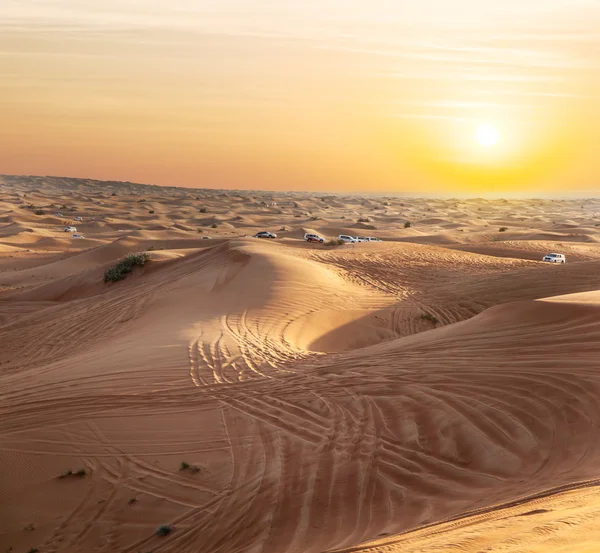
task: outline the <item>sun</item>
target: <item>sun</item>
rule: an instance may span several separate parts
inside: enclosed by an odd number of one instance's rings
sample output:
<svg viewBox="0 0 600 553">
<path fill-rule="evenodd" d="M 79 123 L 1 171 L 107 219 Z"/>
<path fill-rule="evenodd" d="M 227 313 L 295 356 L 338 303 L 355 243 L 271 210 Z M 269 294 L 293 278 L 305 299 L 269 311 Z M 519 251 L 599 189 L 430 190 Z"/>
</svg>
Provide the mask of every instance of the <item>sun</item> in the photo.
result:
<svg viewBox="0 0 600 553">
<path fill-rule="evenodd" d="M 485 124 L 478 127 L 476 135 L 478 141 L 480 145 L 487 147 L 493 146 L 497 144 L 499 138 L 499 134 L 496 128 L 493 126 Z"/>
</svg>

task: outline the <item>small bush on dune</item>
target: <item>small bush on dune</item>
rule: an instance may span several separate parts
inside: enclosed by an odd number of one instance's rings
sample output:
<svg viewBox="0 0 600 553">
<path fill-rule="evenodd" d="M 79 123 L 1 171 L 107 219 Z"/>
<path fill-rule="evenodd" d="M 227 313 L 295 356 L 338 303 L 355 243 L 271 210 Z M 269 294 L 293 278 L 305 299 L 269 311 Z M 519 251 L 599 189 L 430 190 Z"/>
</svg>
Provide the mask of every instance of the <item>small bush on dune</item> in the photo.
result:
<svg viewBox="0 0 600 553">
<path fill-rule="evenodd" d="M 185 470 L 190 468 L 190 464 L 185 461 L 182 461 L 180 465 L 180 470 Z"/>
<path fill-rule="evenodd" d="M 508 227 L 500 227 L 499 230 L 499 232 L 504 232 L 509 229 L 508 228 Z"/>
<path fill-rule="evenodd" d="M 333 239 L 324 243 L 325 246 L 336 246 L 343 245 L 345 242 L 343 240 L 339 239 Z"/>
<path fill-rule="evenodd" d="M 215 229 L 216 228 L 219 226 L 215 223 L 214 222 L 211 226 L 211 228 Z"/>
<path fill-rule="evenodd" d="M 411 226 L 411 225 L 410 221 L 406 221 L 404 225 L 404 228 L 410 228 Z"/>
<path fill-rule="evenodd" d="M 40 209 L 37 210 L 36 209 L 34 213 L 37 215 L 44 215 L 44 211 Z"/>
<path fill-rule="evenodd" d="M 422 320 L 426 320 L 431 322 L 435 325 L 439 322 L 437 318 L 433 315 L 429 313 L 423 313 L 419 316 Z"/>
<path fill-rule="evenodd" d="M 82 468 L 74 472 L 70 469 L 59 476 L 59 478 L 64 479 L 64 478 L 75 477 L 82 478 L 86 476 L 87 474 L 86 469 Z"/>
<path fill-rule="evenodd" d="M 375 225 L 371 224 L 366 224 L 362 226 L 364 227 L 362 228 L 370 230 L 375 230 L 378 228 Z"/>
<path fill-rule="evenodd" d="M 164 537 L 170 534 L 173 528 L 169 525 L 162 525 L 157 528 L 155 534 L 158 536 Z"/>
<path fill-rule="evenodd" d="M 359 223 L 367 223 L 371 221 L 371 219 L 367 217 L 361 217 L 356 221 Z"/>
<path fill-rule="evenodd" d="M 207 212 L 207 208 L 203 207 L 204 208 L 200 208 L 199 211 L 201 213 L 205 213 Z"/>
<path fill-rule="evenodd" d="M 128 274 L 132 272 L 135 266 L 143 266 L 150 260 L 150 256 L 146 253 L 134 254 L 129 255 L 112 267 L 104 272 L 104 282 L 116 282 L 125 278 Z"/>
</svg>

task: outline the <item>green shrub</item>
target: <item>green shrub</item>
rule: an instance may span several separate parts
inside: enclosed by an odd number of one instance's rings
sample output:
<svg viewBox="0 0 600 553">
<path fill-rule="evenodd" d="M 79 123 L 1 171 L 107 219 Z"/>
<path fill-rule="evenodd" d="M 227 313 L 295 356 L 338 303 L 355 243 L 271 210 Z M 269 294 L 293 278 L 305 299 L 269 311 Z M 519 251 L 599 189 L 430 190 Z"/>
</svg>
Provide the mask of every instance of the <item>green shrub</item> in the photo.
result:
<svg viewBox="0 0 600 553">
<path fill-rule="evenodd" d="M 116 282 L 125 278 L 128 274 L 132 272 L 135 266 L 144 266 L 150 259 L 149 254 L 146 253 L 134 254 L 129 255 L 112 267 L 104 272 L 104 282 Z"/>
<path fill-rule="evenodd" d="M 333 239 L 324 243 L 325 246 L 336 246 L 343 245 L 345 242 L 343 240 L 339 239 Z"/>
<path fill-rule="evenodd" d="M 203 207 L 204 208 L 200 208 L 199 211 L 201 213 L 205 213 L 207 212 L 207 208 Z"/>
<path fill-rule="evenodd" d="M 44 211 L 40 209 L 36 209 L 34 213 L 37 215 L 44 215 Z"/>
<path fill-rule="evenodd" d="M 190 468 L 190 464 L 185 461 L 182 461 L 180 465 L 180 470 L 186 470 Z"/>
<path fill-rule="evenodd" d="M 155 210 L 149 210 L 148 213 L 150 214 L 154 214 L 155 212 Z"/>
<path fill-rule="evenodd" d="M 431 322 L 435 325 L 439 322 L 437 318 L 433 315 L 429 313 L 423 313 L 419 316 L 422 320 L 426 320 Z"/>
<path fill-rule="evenodd" d="M 128 504 L 130 505 L 134 504 L 138 501 L 136 497 L 133 497 L 128 500 Z"/>
<path fill-rule="evenodd" d="M 404 225 L 404 228 L 409 228 L 411 227 L 411 223 L 410 221 L 406 221 Z"/>
<path fill-rule="evenodd" d="M 87 474 L 86 469 L 82 468 L 74 472 L 70 469 L 59 476 L 62 479 L 70 477 L 77 477 L 82 478 L 86 476 Z"/>
<path fill-rule="evenodd" d="M 500 227 L 499 230 L 499 232 L 504 232 L 509 229 L 508 228 L 508 227 Z"/>
<path fill-rule="evenodd" d="M 158 536 L 164 537 L 170 534 L 173 528 L 169 525 L 162 525 L 157 528 L 155 534 Z"/>
<path fill-rule="evenodd" d="M 215 229 L 216 228 L 219 226 L 215 223 L 214 222 L 211 226 L 211 228 Z"/>
</svg>

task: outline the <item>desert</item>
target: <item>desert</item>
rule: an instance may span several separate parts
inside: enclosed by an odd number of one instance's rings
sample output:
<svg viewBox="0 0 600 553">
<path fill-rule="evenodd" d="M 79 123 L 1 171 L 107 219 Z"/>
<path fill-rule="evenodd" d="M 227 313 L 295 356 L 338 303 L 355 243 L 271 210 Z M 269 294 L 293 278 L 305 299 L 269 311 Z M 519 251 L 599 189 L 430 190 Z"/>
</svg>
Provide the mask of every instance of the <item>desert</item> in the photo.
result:
<svg viewBox="0 0 600 553">
<path fill-rule="evenodd" d="M 423 198 L 383 195 L 190 189 L 76 178 L 0 176 L 0 551 L 165 553 L 482 552 L 596 551 L 600 536 L 599 513 L 600 333 L 600 200 Z M 120 280 L 105 282 L 105 272 L 132 254 L 148 258 Z M 339 244 L 338 235 L 376 237 L 382 242 Z M 550 252 L 565 254 L 566 263 L 545 263 L 541 259 Z M 306 243 L 306 233 L 325 237 L 325 243 Z M 275 233 L 276 239 L 253 238 L 261 230 Z"/>
</svg>

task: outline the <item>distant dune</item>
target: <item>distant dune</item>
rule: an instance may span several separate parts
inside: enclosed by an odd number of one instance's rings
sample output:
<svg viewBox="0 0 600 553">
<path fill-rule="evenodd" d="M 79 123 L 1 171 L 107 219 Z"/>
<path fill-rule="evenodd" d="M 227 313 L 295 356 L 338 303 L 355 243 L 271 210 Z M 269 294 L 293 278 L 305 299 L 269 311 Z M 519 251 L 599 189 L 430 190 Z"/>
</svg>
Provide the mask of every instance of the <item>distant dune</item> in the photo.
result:
<svg viewBox="0 0 600 553">
<path fill-rule="evenodd" d="M 598 484 L 600 476 L 600 380 L 597 369 L 600 352 L 600 219 L 600 200 L 572 201 L 436 200 L 167 188 L 51 177 L 0 177 L 0 551 L 102 552 L 257 553 L 391 552 L 396 553 L 597 551 L 600 541 Z M 151 260 L 119 282 L 104 282 L 104 272 L 129 254 L 144 252 Z M 331 239 L 340 234 L 369 234 L 383 242 L 330 245 L 303 242 L 306 231 Z M 549 252 L 565 253 L 567 264 L 545 264 L 540 259 Z M 264 229 L 278 234 L 277 240 L 251 237 Z M 74 224 L 81 239 L 63 229 Z"/>
</svg>

